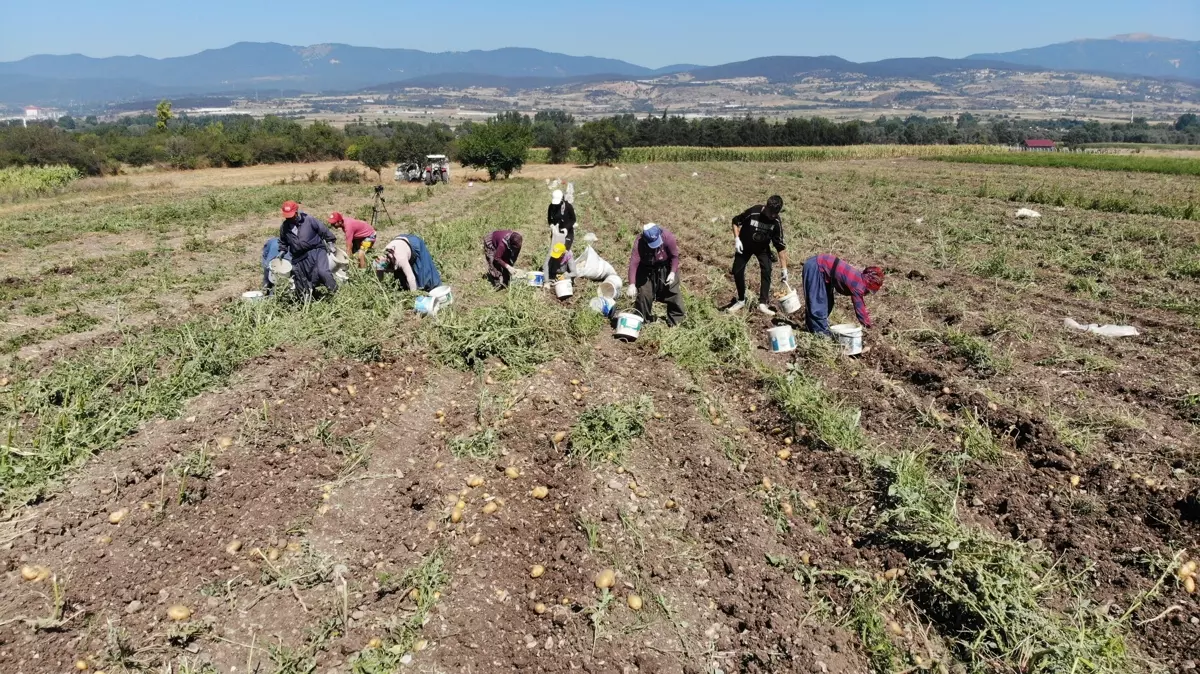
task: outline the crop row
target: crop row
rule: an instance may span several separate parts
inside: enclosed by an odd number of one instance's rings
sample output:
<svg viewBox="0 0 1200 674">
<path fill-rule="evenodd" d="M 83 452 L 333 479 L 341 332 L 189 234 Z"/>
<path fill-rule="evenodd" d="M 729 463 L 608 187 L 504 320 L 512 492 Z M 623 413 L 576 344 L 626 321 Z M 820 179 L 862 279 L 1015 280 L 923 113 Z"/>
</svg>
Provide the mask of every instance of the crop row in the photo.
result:
<svg viewBox="0 0 1200 674">
<path fill-rule="evenodd" d="M 784 162 L 911 157 L 928 157 L 940 155 L 976 154 L 995 151 L 996 147 L 984 145 L 854 145 L 846 146 L 761 147 L 721 148 L 676 146 L 630 147 L 623 148 L 618 162 L 631 163 L 733 161 L 748 162 Z M 546 163 L 549 159 L 549 151 L 544 148 L 534 148 L 529 152 L 528 159 L 531 163 Z M 582 163 L 584 158 L 577 149 L 572 151 L 568 158 L 571 162 Z"/>
</svg>

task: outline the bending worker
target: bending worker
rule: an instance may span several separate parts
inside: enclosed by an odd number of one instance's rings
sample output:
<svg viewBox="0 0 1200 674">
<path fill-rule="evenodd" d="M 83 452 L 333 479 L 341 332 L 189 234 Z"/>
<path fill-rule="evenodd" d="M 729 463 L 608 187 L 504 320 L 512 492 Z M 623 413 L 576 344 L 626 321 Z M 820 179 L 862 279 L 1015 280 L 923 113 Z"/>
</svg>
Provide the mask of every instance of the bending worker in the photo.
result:
<svg viewBox="0 0 1200 674">
<path fill-rule="evenodd" d="M 411 234 L 403 234 L 394 238 L 384 249 L 384 255 L 377 258 L 375 265 L 377 275 L 381 278 L 388 272 L 392 273 L 402 289 L 412 291 L 422 290 L 427 291 L 441 285 L 440 274 L 424 241 L 418 236 Z"/>
<path fill-rule="evenodd" d="M 677 277 L 680 259 L 678 245 L 674 235 L 651 222 L 645 225 L 642 233 L 635 241 L 630 260 L 627 277 L 630 284 L 626 294 L 631 298 L 636 297 L 635 308 L 648 322 L 653 314 L 653 302 L 658 301 L 667 305 L 667 324 L 673 327 L 683 320 L 685 314 L 679 282 Z"/>
<path fill-rule="evenodd" d="M 321 283 L 331 294 L 337 291 L 337 284 L 330 270 L 326 242 L 336 242 L 336 236 L 322 223 L 314 217 L 300 210 L 298 204 L 293 201 L 287 201 L 282 206 L 281 210 L 284 220 L 280 227 L 279 238 L 283 248 L 291 257 L 296 294 L 301 298 L 310 298 L 316 284 Z"/>
<path fill-rule="evenodd" d="M 551 231 L 551 246 L 555 243 L 563 243 L 568 251 L 571 250 L 575 236 L 576 215 L 572 204 L 565 200 L 562 190 L 555 189 L 552 194 L 552 199 L 547 212 L 547 221 Z"/>
<path fill-rule="evenodd" d="M 745 272 L 747 264 L 751 257 L 757 257 L 760 268 L 760 282 L 758 310 L 765 315 L 775 315 L 770 306 L 771 275 L 773 262 L 772 245 L 778 253 L 781 270 L 781 280 L 786 283 L 788 279 L 786 246 L 780 214 L 784 208 L 782 198 L 776 195 L 769 198 L 765 205 L 753 206 L 732 219 L 735 252 L 732 270 L 737 296 L 727 309 L 731 314 L 740 311 L 745 305 L 746 291 Z"/>
<path fill-rule="evenodd" d="M 510 284 L 511 278 L 517 271 L 515 267 L 523 245 L 523 236 L 519 232 L 508 230 L 500 230 L 492 232 L 484 238 L 483 248 L 487 270 L 487 277 L 494 287 L 498 289 L 504 289 Z"/>
<path fill-rule="evenodd" d="M 345 236 L 347 257 L 352 258 L 357 257 L 359 268 L 365 268 L 367 254 L 376 241 L 378 235 L 370 223 L 360 220 L 343 216 L 340 212 L 334 212 L 330 215 L 329 222 L 331 227 L 343 230 Z"/>
<path fill-rule="evenodd" d="M 544 279 L 549 284 L 562 278 L 574 279 L 578 274 L 575 261 L 573 255 L 563 243 L 555 243 L 552 248 L 543 266 Z"/>
<path fill-rule="evenodd" d="M 835 293 L 850 296 L 859 322 L 865 329 L 873 326 L 864 299 L 866 295 L 877 292 L 883 286 L 885 272 L 878 266 L 866 267 L 862 272 L 831 254 L 819 254 L 806 260 L 803 267 L 803 281 L 806 304 L 806 328 L 816 334 L 829 335 L 829 315 L 833 308 Z"/>
</svg>

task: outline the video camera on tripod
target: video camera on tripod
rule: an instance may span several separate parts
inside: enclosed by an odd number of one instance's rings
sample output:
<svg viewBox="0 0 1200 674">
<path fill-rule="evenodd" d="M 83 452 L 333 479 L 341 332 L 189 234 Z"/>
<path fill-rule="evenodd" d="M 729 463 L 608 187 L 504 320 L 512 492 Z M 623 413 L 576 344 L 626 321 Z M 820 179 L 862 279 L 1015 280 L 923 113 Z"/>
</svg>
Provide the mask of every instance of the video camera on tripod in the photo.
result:
<svg viewBox="0 0 1200 674">
<path fill-rule="evenodd" d="M 394 226 L 394 222 L 386 207 L 386 199 L 383 194 L 384 189 L 384 185 L 377 185 L 373 188 L 374 194 L 374 198 L 372 210 L 371 223 L 372 228 L 375 228 L 378 220 L 379 212 L 384 213 L 387 217 L 390 225 Z"/>
</svg>

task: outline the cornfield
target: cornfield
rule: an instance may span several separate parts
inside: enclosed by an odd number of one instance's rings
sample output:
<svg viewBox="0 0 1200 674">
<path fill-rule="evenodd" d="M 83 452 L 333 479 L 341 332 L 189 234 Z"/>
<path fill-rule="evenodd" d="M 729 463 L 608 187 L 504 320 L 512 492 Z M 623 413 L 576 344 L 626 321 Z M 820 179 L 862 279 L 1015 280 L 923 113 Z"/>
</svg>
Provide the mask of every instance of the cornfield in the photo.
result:
<svg viewBox="0 0 1200 674">
<path fill-rule="evenodd" d="M 999 151 L 999 147 L 983 145 L 855 145 L 851 146 L 745 147 L 719 148 L 681 146 L 629 147 L 623 149 L 619 161 L 626 163 L 733 161 L 742 162 L 789 162 L 907 157 L 957 156 Z M 547 163 L 550 154 L 546 148 L 533 148 L 528 155 L 529 163 Z M 579 163 L 585 160 L 577 150 L 572 150 L 568 161 Z"/>
<path fill-rule="evenodd" d="M 41 195 L 61 188 L 80 178 L 81 174 L 77 169 L 67 166 L 49 166 L 47 167 L 12 167 L 0 169 L 0 198 L 18 198 Z"/>
</svg>

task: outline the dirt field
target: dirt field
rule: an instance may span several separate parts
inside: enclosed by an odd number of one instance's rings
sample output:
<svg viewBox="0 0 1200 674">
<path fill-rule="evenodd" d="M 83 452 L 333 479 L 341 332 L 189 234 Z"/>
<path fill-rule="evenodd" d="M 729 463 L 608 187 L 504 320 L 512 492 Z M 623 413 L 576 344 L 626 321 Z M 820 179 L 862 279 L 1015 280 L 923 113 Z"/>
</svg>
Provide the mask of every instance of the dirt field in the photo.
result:
<svg viewBox="0 0 1200 674">
<path fill-rule="evenodd" d="M 1190 672 L 1200 658 L 1200 595 L 1188 592 L 1188 562 L 1200 557 L 1200 224 L 1154 214 L 1200 202 L 1200 180 L 1184 177 L 890 160 L 773 165 L 662 164 L 590 170 L 532 167 L 514 181 L 431 188 L 388 185 L 391 235 L 412 230 L 427 239 L 456 302 L 435 319 L 417 317 L 410 296 L 357 275 L 336 296 L 303 308 L 286 301 L 244 304 L 236 296 L 259 285 L 258 247 L 276 226 L 275 202 L 296 197 L 312 210 L 370 214 L 370 187 L 290 182 L 290 171 L 206 172 L 4 207 L 16 233 L 0 254 L 6 316 L 3 412 L 8 429 L 0 460 L 5 516 L 0 525 L 0 671 L 30 674 L 86 668 L 106 672 L 602 672 Z M 581 232 L 596 232 L 595 250 L 621 270 L 642 222 L 656 221 L 679 235 L 689 316 L 679 329 L 654 323 L 636 343 L 622 343 L 586 305 L 594 287 L 583 281 L 567 304 L 523 286 L 496 294 L 483 279 L 479 240 L 492 229 L 520 229 L 528 237 L 519 267 L 541 266 L 548 178 L 575 180 Z M 770 354 L 765 331 L 784 318 L 717 313 L 731 299 L 729 217 L 774 193 L 783 195 L 793 284 L 805 256 L 823 251 L 887 269 L 886 288 L 867 302 L 877 322 L 861 358 L 843 357 L 827 342 L 800 333 L 796 353 Z M 1109 340 L 1063 327 L 1063 322 L 1134 324 L 1141 336 Z M 1064 206 L 1029 200 L 1035 192 L 1062 195 Z M 836 319 L 853 320 L 847 297 L 837 299 Z M 1012 217 L 1021 205 L 1043 212 L 1035 221 Z"/>
</svg>

